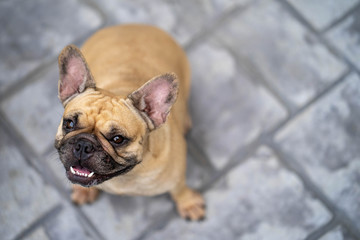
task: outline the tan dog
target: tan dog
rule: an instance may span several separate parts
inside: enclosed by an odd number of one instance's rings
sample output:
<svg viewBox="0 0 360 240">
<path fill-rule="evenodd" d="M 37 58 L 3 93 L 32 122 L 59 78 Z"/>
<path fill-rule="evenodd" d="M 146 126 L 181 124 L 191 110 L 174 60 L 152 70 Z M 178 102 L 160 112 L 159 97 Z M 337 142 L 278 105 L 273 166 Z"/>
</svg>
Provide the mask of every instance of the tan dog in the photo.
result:
<svg viewBox="0 0 360 240">
<path fill-rule="evenodd" d="M 55 145 L 68 177 L 72 183 L 81 185 L 73 185 L 72 201 L 79 204 L 95 201 L 99 189 L 113 194 L 154 195 L 169 192 L 176 204 L 177 210 L 182 217 L 193 220 L 201 220 L 205 217 L 204 201 L 201 195 L 187 187 L 185 180 L 186 158 L 186 143 L 184 136 L 191 124 L 187 109 L 187 101 L 189 96 L 190 80 L 188 61 L 183 51 L 169 35 L 156 28 L 143 25 L 125 25 L 106 28 L 93 35 L 84 45 L 81 51 L 72 45 L 65 47 L 59 57 L 60 78 L 58 88 L 59 97 L 65 108 L 64 114 L 56 135 Z"/>
</svg>

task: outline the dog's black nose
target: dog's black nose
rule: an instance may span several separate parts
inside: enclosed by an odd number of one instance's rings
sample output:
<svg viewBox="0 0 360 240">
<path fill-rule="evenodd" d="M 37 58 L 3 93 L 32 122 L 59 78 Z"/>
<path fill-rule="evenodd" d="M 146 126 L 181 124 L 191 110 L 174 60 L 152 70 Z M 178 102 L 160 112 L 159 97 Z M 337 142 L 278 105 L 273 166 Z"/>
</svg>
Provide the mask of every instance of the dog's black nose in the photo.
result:
<svg viewBox="0 0 360 240">
<path fill-rule="evenodd" d="M 95 150 L 93 144 L 88 140 L 84 139 L 80 139 L 74 144 L 73 151 L 74 156 L 79 160 L 86 160 L 90 158 Z"/>
</svg>

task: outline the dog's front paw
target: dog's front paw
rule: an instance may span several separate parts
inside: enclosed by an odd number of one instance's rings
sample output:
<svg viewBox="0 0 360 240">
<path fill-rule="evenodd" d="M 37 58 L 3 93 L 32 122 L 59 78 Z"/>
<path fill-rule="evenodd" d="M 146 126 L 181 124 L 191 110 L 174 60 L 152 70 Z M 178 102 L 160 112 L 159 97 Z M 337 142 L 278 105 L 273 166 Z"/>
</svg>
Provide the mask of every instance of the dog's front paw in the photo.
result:
<svg viewBox="0 0 360 240">
<path fill-rule="evenodd" d="M 175 196 L 173 196 L 174 199 L 176 204 L 177 210 L 181 217 L 187 220 L 196 221 L 201 221 L 205 219 L 206 214 L 205 207 L 205 203 L 204 199 L 201 194 L 190 189 L 186 187 L 181 193 Z"/>
<path fill-rule="evenodd" d="M 93 187 L 90 187 L 88 188 L 77 185 L 73 185 L 72 190 L 71 198 L 72 202 L 73 202 L 78 205 L 84 205 L 82 204 L 90 203 L 94 202 L 97 198 L 99 193 L 99 190 Z"/>
</svg>

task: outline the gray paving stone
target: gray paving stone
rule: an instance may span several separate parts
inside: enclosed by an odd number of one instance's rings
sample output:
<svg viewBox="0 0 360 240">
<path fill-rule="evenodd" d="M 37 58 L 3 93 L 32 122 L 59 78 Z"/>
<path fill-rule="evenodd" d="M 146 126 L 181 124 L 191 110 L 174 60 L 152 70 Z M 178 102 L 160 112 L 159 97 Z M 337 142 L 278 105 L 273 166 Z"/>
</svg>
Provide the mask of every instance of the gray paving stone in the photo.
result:
<svg viewBox="0 0 360 240">
<path fill-rule="evenodd" d="M 51 240 L 82 240 L 86 239 L 93 240 L 95 239 L 91 234 L 85 231 L 82 225 L 83 220 L 78 216 L 76 214 L 72 208 L 67 204 L 63 206 L 63 208 L 60 214 L 55 217 L 48 220 L 45 224 L 45 229 Z"/>
<path fill-rule="evenodd" d="M 359 146 L 360 142 L 360 125 L 358 120 L 360 116 L 360 77 L 352 73 L 343 83 L 291 122 L 281 131 L 277 134 L 276 139 L 282 150 L 293 158 L 291 159 L 302 166 L 310 177 L 319 187 L 336 205 L 344 210 L 353 221 L 353 222 L 360 230 L 360 204 L 359 200 L 360 196 L 360 150 Z"/>
<path fill-rule="evenodd" d="M 0 233 L 1 239 L 12 239 L 32 224 L 32 223 L 52 209 L 59 203 L 59 197 L 55 191 L 49 186 L 45 184 L 41 178 L 25 161 L 22 155 L 18 150 L 16 145 L 10 141 L 8 136 L 4 132 L 0 127 L 0 192 L 3 194 L 0 194 Z"/>
<path fill-rule="evenodd" d="M 73 1 L 69 0 L 59 1 L 54 0 L 46 1 L 42 0 L 28 1 L 0 1 L 0 21 L 2 26 L 0 29 L 0 54 L 1 58 L 0 65 L 0 94 L 18 79 L 23 78 L 27 74 L 46 61 L 56 56 L 61 49 L 66 45 L 94 29 L 100 26 L 102 21 L 98 13 L 80 1 Z"/>
<path fill-rule="evenodd" d="M 51 66 L 49 71 L 39 76 L 39 80 L 23 89 L 2 103 L 1 108 L 17 130 L 39 155 L 45 152 L 49 147 L 53 146 L 55 135 L 63 113 L 63 109 L 57 97 L 57 92 L 58 70 L 55 64 Z"/>
<path fill-rule="evenodd" d="M 299 1 L 293 0 L 287 0 L 316 28 L 316 29 L 321 30 L 327 27 L 332 23 L 341 17 L 359 2 L 358 0 L 340 0 L 342 1 L 334 0 L 316 0 L 318 1 L 306 0 Z"/>
<path fill-rule="evenodd" d="M 342 227 L 338 226 L 340 227 L 337 227 L 331 231 L 327 233 L 318 240 L 355 240 L 347 231 L 347 230 Z"/>
<path fill-rule="evenodd" d="M 57 151 L 54 148 L 53 151 L 52 151 L 44 158 L 47 165 L 49 169 L 52 173 L 55 178 L 64 189 L 69 191 L 69 199 L 70 197 L 70 193 L 72 184 L 71 183 L 66 176 L 66 173 L 64 167 L 59 158 Z"/>
<path fill-rule="evenodd" d="M 360 9 L 359 9 L 348 17 L 342 22 L 327 33 L 327 37 L 332 43 L 335 46 L 342 51 L 351 62 L 359 68 L 360 68 L 360 49 L 359 45 L 360 37 Z"/>
<path fill-rule="evenodd" d="M 331 216 L 322 204 L 308 193 L 297 176 L 283 168 L 270 149 L 264 146 L 259 148 L 256 154 L 244 163 L 234 169 L 228 174 L 213 188 L 204 195 L 207 201 L 207 219 L 203 222 L 197 222 L 189 223 L 179 218 L 172 220 L 166 228 L 155 231 L 149 235 L 147 239 L 231 239 L 254 240 L 303 239 L 311 232 L 328 221 Z"/>
<path fill-rule="evenodd" d="M 297 21 L 276 1 L 260 1 L 254 4 L 243 13 L 233 18 L 216 33 L 217 37 L 232 50 L 238 59 L 237 67 L 249 72 L 254 76 L 254 79 L 263 79 L 271 85 L 289 101 L 296 106 L 301 107 L 344 73 L 346 66 L 336 58 L 302 25 Z"/>
<path fill-rule="evenodd" d="M 46 234 L 45 230 L 41 227 L 42 228 L 37 229 L 28 236 L 25 237 L 24 240 L 49 240 L 49 238 Z"/>
<path fill-rule="evenodd" d="M 189 0 L 179 1 L 171 0 L 169 1 L 165 0 L 145 1 L 147 0 L 129 1 L 131 0 L 125 1 L 110 0 L 104 1 L 99 4 L 110 17 L 110 24 L 129 23 L 143 23 L 155 25 L 165 30 L 170 33 L 182 44 L 186 43 L 205 26 L 206 26 L 216 18 L 226 11 L 236 6 L 241 6 L 249 2 L 251 0 L 238 0 L 234 1 L 224 0 L 214 0 L 210 1 L 204 0 Z"/>
<path fill-rule="evenodd" d="M 230 51 L 217 43 L 214 39 L 210 39 L 188 52 L 192 67 L 192 89 L 190 105 L 193 122 L 192 137 L 203 147 L 214 166 L 219 169 L 226 165 L 236 149 L 247 144 L 252 141 L 263 132 L 270 129 L 286 117 L 286 111 L 262 85 L 257 82 L 255 77 L 251 75 L 239 65 Z"/>
<path fill-rule="evenodd" d="M 187 164 L 186 177 L 187 183 L 190 187 L 195 189 L 199 189 L 204 186 L 205 183 L 209 182 L 213 175 L 213 173 L 209 166 L 208 166 L 201 162 L 194 156 L 192 156 L 188 151 L 187 160 Z M 191 142 L 187 143 L 191 145 Z"/>
<path fill-rule="evenodd" d="M 159 220 L 159 216 L 171 210 L 173 207 L 172 203 L 169 197 L 163 195 L 155 197 L 135 197 L 111 195 L 104 193 L 102 193 L 99 199 L 94 204 L 83 206 L 82 208 L 94 226 L 97 226 L 102 235 L 107 239 L 134 239 L 140 235 L 150 224 Z"/>
</svg>

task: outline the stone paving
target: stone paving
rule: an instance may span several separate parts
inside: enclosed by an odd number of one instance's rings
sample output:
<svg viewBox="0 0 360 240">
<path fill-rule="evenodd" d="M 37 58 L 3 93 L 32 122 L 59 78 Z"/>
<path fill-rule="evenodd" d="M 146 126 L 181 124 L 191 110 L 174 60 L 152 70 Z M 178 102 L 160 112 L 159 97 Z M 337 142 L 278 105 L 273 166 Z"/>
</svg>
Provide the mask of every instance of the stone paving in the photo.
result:
<svg viewBox="0 0 360 240">
<path fill-rule="evenodd" d="M 88 0 L 47 0 L 19 1 L 2 0 L 0 4 L 0 194 L 0 239 L 45 239 L 92 239 L 96 240 L 129 239 L 139 240 L 168 239 L 317 240 L 360 240 L 360 4 L 360 0 L 232 0 L 153 0 L 106 0 L 102 1 Z M 193 120 L 193 128 L 188 137 L 188 183 L 203 193 L 207 202 L 207 219 L 202 222 L 186 222 L 178 217 L 168 195 L 149 197 L 113 196 L 102 192 L 98 201 L 91 205 L 76 207 L 70 201 L 70 186 L 53 146 L 53 139 L 63 110 L 57 98 L 57 56 L 62 48 L 70 42 L 80 46 L 88 36 L 106 25 L 136 22 L 155 25 L 171 33 L 188 53 L 192 69 L 192 89 L 190 107 Z"/>
</svg>

